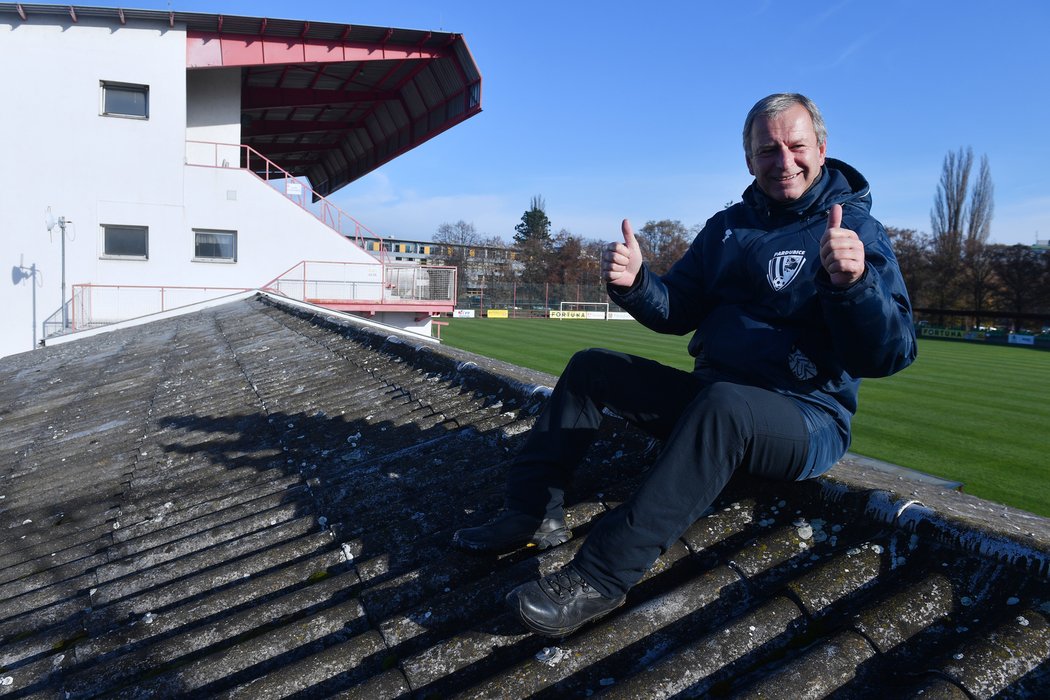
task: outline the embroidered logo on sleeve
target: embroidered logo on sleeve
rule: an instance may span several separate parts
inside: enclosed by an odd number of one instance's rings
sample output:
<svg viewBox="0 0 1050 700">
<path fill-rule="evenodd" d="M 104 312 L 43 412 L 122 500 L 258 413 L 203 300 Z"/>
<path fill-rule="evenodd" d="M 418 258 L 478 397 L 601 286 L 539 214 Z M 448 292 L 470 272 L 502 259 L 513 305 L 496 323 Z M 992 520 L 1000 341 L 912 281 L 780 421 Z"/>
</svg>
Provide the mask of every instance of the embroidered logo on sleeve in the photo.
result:
<svg viewBox="0 0 1050 700">
<path fill-rule="evenodd" d="M 768 263 L 767 279 L 773 290 L 780 291 L 791 283 L 805 263 L 805 250 L 789 250 L 777 252 Z"/>
<path fill-rule="evenodd" d="M 724 244 L 733 234 L 733 232 L 731 229 L 727 228 L 725 231 L 723 238 L 721 242 Z"/>
</svg>

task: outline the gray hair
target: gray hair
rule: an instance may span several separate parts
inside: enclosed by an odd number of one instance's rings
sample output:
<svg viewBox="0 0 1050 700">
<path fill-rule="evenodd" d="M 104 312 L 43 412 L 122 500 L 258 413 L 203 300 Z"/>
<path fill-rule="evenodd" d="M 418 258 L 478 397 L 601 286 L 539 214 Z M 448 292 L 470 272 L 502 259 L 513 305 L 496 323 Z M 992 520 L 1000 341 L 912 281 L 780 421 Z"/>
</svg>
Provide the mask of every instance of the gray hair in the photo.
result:
<svg viewBox="0 0 1050 700">
<path fill-rule="evenodd" d="M 743 145 L 746 157 L 750 160 L 751 154 L 751 133 L 754 122 L 758 117 L 773 118 L 795 105 L 801 105 L 810 113 L 817 139 L 817 145 L 821 146 L 825 144 L 827 136 L 827 130 L 822 116 L 816 104 L 806 96 L 798 93 L 776 93 L 768 96 L 760 100 L 751 108 L 744 122 L 743 135 Z"/>
</svg>

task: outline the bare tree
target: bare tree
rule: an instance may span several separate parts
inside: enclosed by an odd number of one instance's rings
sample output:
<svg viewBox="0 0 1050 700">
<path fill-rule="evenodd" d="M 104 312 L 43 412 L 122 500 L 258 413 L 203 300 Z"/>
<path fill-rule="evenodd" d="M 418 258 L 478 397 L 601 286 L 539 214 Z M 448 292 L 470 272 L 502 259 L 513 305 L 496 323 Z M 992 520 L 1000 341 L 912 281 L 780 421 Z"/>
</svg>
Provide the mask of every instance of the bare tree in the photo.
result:
<svg viewBox="0 0 1050 700">
<path fill-rule="evenodd" d="M 606 246 L 606 242 L 598 239 L 585 239 L 583 245 L 583 256 L 581 259 L 581 281 L 586 284 L 604 284 L 601 278 L 600 265 L 601 258 Z"/>
<path fill-rule="evenodd" d="M 986 156 L 982 156 L 980 171 L 974 184 L 970 187 L 970 176 L 974 160 L 972 148 L 968 147 L 954 152 L 949 152 L 945 157 L 931 215 L 932 234 L 930 255 L 933 304 L 942 309 L 958 307 L 962 303 L 969 305 L 986 297 L 988 292 L 989 268 L 984 250 L 989 233 L 994 204 L 994 189 Z"/>
<path fill-rule="evenodd" d="M 967 208 L 967 220 L 963 245 L 962 277 L 961 282 L 969 298 L 970 305 L 974 312 L 974 326 L 981 326 L 981 317 L 994 290 L 992 261 L 987 249 L 987 244 L 994 207 L 994 187 L 991 178 L 987 156 L 982 156 L 979 173 L 970 190 Z"/>
<path fill-rule="evenodd" d="M 582 276 L 584 272 L 581 263 L 584 257 L 583 240 L 563 228 L 554 238 L 554 253 L 549 272 L 549 281 L 558 284 L 576 284 L 583 281 Z"/>
<path fill-rule="evenodd" d="M 649 220 L 638 232 L 638 240 L 645 260 L 652 271 L 658 274 L 665 274 L 675 262 L 684 255 L 690 244 L 690 231 L 678 220 L 667 220 L 655 221 Z"/>
<path fill-rule="evenodd" d="M 969 176 L 973 160 L 972 147 L 953 152 L 949 152 L 945 157 L 931 216 L 933 250 L 937 258 L 943 258 L 947 261 L 958 261 L 961 257 L 963 232 Z"/>
<path fill-rule="evenodd" d="M 994 186 L 991 178 L 989 162 L 985 154 L 981 159 L 980 172 L 970 192 L 967 215 L 966 237 L 964 243 L 964 251 L 968 252 L 972 249 L 985 246 L 990 232 L 990 226 L 994 210 Z"/>
<path fill-rule="evenodd" d="M 460 220 L 454 224 L 442 223 L 438 228 L 432 239 L 437 244 L 442 248 L 439 252 L 439 256 L 445 264 L 463 268 L 466 264 L 470 248 L 481 244 L 481 239 L 472 223 Z"/>
</svg>

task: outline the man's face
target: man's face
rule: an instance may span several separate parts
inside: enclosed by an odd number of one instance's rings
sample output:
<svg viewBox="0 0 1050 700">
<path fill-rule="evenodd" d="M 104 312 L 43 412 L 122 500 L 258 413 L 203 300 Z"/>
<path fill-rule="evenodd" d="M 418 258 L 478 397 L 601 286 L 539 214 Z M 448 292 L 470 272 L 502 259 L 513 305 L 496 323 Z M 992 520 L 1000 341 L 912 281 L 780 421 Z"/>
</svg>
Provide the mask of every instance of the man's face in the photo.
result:
<svg viewBox="0 0 1050 700">
<path fill-rule="evenodd" d="M 748 170 L 755 178 L 760 189 L 774 201 L 787 202 L 800 198 L 816 180 L 825 161 L 826 144 L 817 145 L 817 138 L 809 112 L 802 105 L 796 104 L 772 118 L 762 117 L 756 118 L 751 128 L 751 156 L 747 160 Z"/>
</svg>

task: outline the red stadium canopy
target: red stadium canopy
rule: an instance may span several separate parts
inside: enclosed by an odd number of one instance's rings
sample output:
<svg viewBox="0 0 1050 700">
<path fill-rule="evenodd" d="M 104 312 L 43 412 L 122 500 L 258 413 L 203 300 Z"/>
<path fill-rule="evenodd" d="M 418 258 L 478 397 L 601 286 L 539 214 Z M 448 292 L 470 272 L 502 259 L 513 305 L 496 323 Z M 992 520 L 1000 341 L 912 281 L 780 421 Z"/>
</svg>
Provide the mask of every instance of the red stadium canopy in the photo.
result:
<svg viewBox="0 0 1050 700">
<path fill-rule="evenodd" d="M 317 194 L 326 195 L 481 111 L 481 75 L 461 34 L 293 20 L 194 13 L 28 4 L 15 5 L 23 21 L 38 15 L 58 15 L 73 23 L 102 19 L 123 24 L 146 21 L 187 29 L 187 69 L 241 68 L 241 102 L 242 141 L 295 176 L 306 176 Z"/>
</svg>

